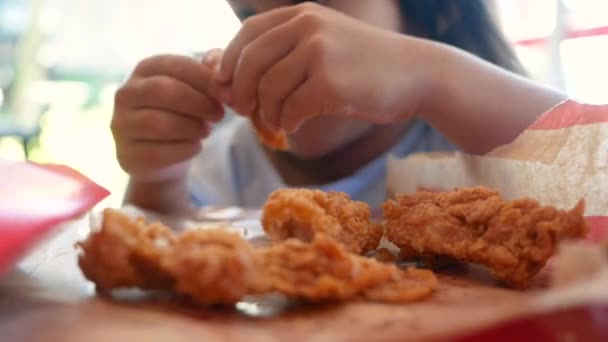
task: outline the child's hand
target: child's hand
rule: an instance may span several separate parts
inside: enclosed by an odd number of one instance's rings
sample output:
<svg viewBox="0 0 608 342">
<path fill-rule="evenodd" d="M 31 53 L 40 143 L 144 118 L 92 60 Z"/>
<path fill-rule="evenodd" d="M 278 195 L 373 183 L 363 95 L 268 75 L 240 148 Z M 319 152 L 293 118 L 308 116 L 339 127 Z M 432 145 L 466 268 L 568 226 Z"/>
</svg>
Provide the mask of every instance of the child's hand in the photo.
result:
<svg viewBox="0 0 608 342">
<path fill-rule="evenodd" d="M 427 68 L 430 62 L 424 53 L 430 43 L 379 29 L 346 16 L 330 9 L 311 3 L 305 4 L 280 8 L 252 17 L 244 22 L 241 29 L 224 53 L 216 80 L 220 84 L 231 86 L 231 93 L 222 99 L 242 115 L 250 116 L 258 104 L 266 125 L 275 130 L 282 129 L 293 133 L 305 120 L 322 115 L 335 115 L 352 116 L 379 123 L 385 123 L 406 119 L 417 112 L 423 96 L 428 93 L 425 80 L 434 68 Z M 419 65 L 423 60 L 428 63 L 424 65 Z"/>
<path fill-rule="evenodd" d="M 210 123 L 217 122 L 223 118 L 223 108 L 213 95 L 215 91 L 211 80 L 213 59 L 218 55 L 215 51 L 207 55 L 204 64 L 188 57 L 167 55 L 151 57 L 139 63 L 130 78 L 116 93 L 114 113 L 111 126 L 116 144 L 117 158 L 122 168 L 135 180 L 144 181 L 163 181 L 183 177 L 186 173 L 189 160 L 200 151 L 202 139 L 210 133 Z"/>
</svg>

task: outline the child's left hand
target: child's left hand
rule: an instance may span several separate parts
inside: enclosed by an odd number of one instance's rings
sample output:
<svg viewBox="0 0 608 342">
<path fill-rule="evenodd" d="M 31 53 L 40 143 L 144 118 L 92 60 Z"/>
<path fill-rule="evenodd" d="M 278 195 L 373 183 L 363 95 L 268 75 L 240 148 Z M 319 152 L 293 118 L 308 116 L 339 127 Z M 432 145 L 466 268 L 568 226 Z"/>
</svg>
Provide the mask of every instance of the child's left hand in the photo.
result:
<svg viewBox="0 0 608 342">
<path fill-rule="evenodd" d="M 417 113 L 428 93 L 426 81 L 434 70 L 432 60 L 425 53 L 428 49 L 429 42 L 380 29 L 313 3 L 279 8 L 250 18 L 244 22 L 241 29 L 225 51 L 216 78 L 217 82 L 230 87 L 223 100 L 241 114 L 249 117 L 258 105 L 265 123 L 273 130 L 284 129 L 288 132 L 293 132 L 306 120 L 322 115 L 351 116 L 378 123 L 385 123 L 404 120 Z"/>
</svg>

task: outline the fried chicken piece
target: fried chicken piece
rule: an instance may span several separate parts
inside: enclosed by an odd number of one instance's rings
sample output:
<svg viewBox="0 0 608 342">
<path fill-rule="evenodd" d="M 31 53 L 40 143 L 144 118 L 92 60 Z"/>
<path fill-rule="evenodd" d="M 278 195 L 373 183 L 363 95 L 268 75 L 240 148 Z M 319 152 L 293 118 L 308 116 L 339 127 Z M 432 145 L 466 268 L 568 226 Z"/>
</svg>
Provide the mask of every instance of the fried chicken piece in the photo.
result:
<svg viewBox="0 0 608 342">
<path fill-rule="evenodd" d="M 423 299 L 432 293 L 437 285 L 437 280 L 431 271 L 413 270 L 403 271 L 393 264 L 383 264 L 373 259 L 349 253 L 344 247 L 335 240 L 323 235 L 317 235 L 309 244 L 296 239 L 290 239 L 260 251 L 259 262 L 264 273 L 265 281 L 260 292 L 266 292 L 270 289 L 294 297 L 313 302 L 326 301 L 341 301 L 361 297 L 376 301 L 389 302 L 409 302 Z"/>
<path fill-rule="evenodd" d="M 283 151 L 287 150 L 289 146 L 286 133 L 284 131 L 274 132 L 267 128 L 267 127 L 262 120 L 259 111 L 256 110 L 254 115 L 251 118 L 251 122 L 255 130 L 259 140 L 265 145 L 273 149 Z"/>
<path fill-rule="evenodd" d="M 103 223 L 99 231 L 92 231 L 86 240 L 75 244 L 81 251 L 78 262 L 85 277 L 95 283 L 98 290 L 103 291 L 115 288 L 137 287 L 144 289 L 167 289 L 172 287 L 172 280 L 168 273 L 160 267 L 160 262 L 163 257 L 170 249 L 174 241 L 172 231 L 160 224 L 147 224 L 141 219 L 134 220 L 116 210 L 106 209 L 103 213 Z"/>
<path fill-rule="evenodd" d="M 94 282 L 99 290 L 104 291 L 117 288 L 136 287 L 149 290 L 170 290 L 189 296 L 200 305 L 229 304 L 237 302 L 249 291 L 256 269 L 253 246 L 236 233 L 221 229 L 202 229 L 186 231 L 176 236 L 170 229 L 160 224 L 146 224 L 142 218 L 134 219 L 116 210 L 106 209 L 103 216 L 103 223 L 100 230 L 92 232 L 86 240 L 77 244 L 82 251 L 79 261 L 79 265 L 86 278 Z"/>
<path fill-rule="evenodd" d="M 232 304 L 237 302 L 248 293 L 257 275 L 254 252 L 254 247 L 237 233 L 222 229 L 202 229 L 187 231 L 177 236 L 172 249 L 163 257 L 162 264 L 175 279 L 175 291 L 189 296 L 201 305 Z"/>
<path fill-rule="evenodd" d="M 462 264 L 462 261 L 443 255 L 434 254 L 430 253 L 420 253 L 409 247 L 401 247 L 397 260 L 401 260 L 416 261 L 424 267 L 424 268 L 437 269 L 448 267 L 452 267 L 457 265 Z"/>
<path fill-rule="evenodd" d="M 327 235 L 343 244 L 350 253 L 363 254 L 376 248 L 384 232 L 379 224 L 371 222 L 371 210 L 366 203 L 351 200 L 348 195 L 343 193 L 304 189 L 281 189 L 270 194 L 263 208 L 262 219 L 262 225 L 267 235 L 274 241 L 281 241 L 291 237 L 294 237 L 306 242 L 312 241 L 317 234 Z"/>
<path fill-rule="evenodd" d="M 537 201 L 527 198 L 510 201 L 501 200 L 498 192 L 482 187 L 476 187 L 441 193 L 421 192 L 411 195 L 399 195 L 396 200 L 389 200 L 383 204 L 385 229 L 389 240 L 410 254 L 414 251 L 421 254 L 434 254 L 482 264 L 490 268 L 496 277 L 517 288 L 526 287 L 533 276 L 538 273 L 553 254 L 560 240 L 584 237 L 588 229 L 583 215 L 585 202 L 581 201 L 570 211 L 561 211 L 549 206 L 541 206 Z"/>
<path fill-rule="evenodd" d="M 364 297 L 370 301 L 392 303 L 405 303 L 418 301 L 429 297 L 438 288 L 439 284 L 438 280 L 433 272 L 429 270 L 409 267 L 407 269 L 401 270 L 397 277 L 388 282 L 382 283 L 364 292 Z"/>
<path fill-rule="evenodd" d="M 357 298 L 386 302 L 408 302 L 422 299 L 431 294 L 437 286 L 437 280 L 431 271 L 413 270 L 403 271 L 393 264 L 383 264 L 373 259 L 349 253 L 342 243 L 325 234 L 316 234 L 310 243 L 295 239 L 287 239 L 273 246 L 256 249 L 238 234 L 224 229 L 205 229 L 189 230 L 177 235 L 160 224 L 146 224 L 143 219 L 133 219 L 117 211 L 108 209 L 104 213 L 102 229 L 91 233 L 89 237 L 77 245 L 82 249 L 79 264 L 85 276 L 103 290 L 126 287 L 138 287 L 144 289 L 167 290 L 188 296 L 200 305 L 233 304 L 250 294 L 264 294 L 276 292 L 314 302 L 325 301 L 340 301 Z"/>
</svg>

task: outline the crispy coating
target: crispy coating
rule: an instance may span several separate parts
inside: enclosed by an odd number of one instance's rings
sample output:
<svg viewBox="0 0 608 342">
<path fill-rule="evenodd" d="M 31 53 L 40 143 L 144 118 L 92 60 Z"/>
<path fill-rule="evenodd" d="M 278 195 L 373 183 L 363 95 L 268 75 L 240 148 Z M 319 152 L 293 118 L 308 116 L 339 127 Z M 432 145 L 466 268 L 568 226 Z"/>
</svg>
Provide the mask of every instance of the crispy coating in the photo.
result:
<svg viewBox="0 0 608 342">
<path fill-rule="evenodd" d="M 440 255 L 431 253 L 420 253 L 409 247 L 401 247 L 397 259 L 402 260 L 416 261 L 421 264 L 426 268 L 436 269 L 448 267 L 455 266 L 462 263 L 462 261 L 444 255 Z"/>
<path fill-rule="evenodd" d="M 384 232 L 380 225 L 370 221 L 371 211 L 366 203 L 351 200 L 348 195 L 343 193 L 304 189 L 281 189 L 271 193 L 263 208 L 262 219 L 262 224 L 267 235 L 274 241 L 280 241 L 294 237 L 306 242 L 311 241 L 318 234 L 322 234 L 341 242 L 351 253 L 363 254 L 376 248 Z"/>
<path fill-rule="evenodd" d="M 92 232 L 86 240 L 78 244 L 82 251 L 79 264 L 85 276 L 103 290 L 126 287 L 168 290 L 190 297 L 199 305 L 233 304 L 249 294 L 263 294 L 276 292 L 314 302 L 325 301 L 341 301 L 358 298 L 386 302 L 408 302 L 422 299 L 431 294 L 437 286 L 437 280 L 431 271 L 413 270 L 403 271 L 393 264 L 384 264 L 372 259 L 350 253 L 339 241 L 318 233 L 310 243 L 295 239 L 287 239 L 273 246 L 256 249 L 239 235 L 226 229 L 192 230 L 175 235 L 167 228 L 159 224 L 147 224 L 141 219 L 135 220 L 115 210 L 105 210 L 103 224 L 100 230 Z"/>
<path fill-rule="evenodd" d="M 142 219 L 134 220 L 116 210 L 106 209 L 103 213 L 103 224 L 99 230 L 91 232 L 87 239 L 76 244 L 81 252 L 78 262 L 81 269 L 86 278 L 94 282 L 99 291 L 123 287 L 137 287 L 145 289 L 166 289 L 172 287 L 172 278 L 159 266 L 162 258 L 169 251 L 174 240 L 172 232 L 167 228 L 159 224 L 146 224 Z"/>
<path fill-rule="evenodd" d="M 410 195 L 399 195 L 396 200 L 389 200 L 383 204 L 385 229 L 389 240 L 409 254 L 413 252 L 426 255 L 440 255 L 483 264 L 490 268 L 495 276 L 513 287 L 522 288 L 527 286 L 530 279 L 542 269 L 549 257 L 553 255 L 560 240 L 584 237 L 588 229 L 583 215 L 584 209 L 584 201 L 579 202 L 571 211 L 561 211 L 549 206 L 541 206 L 537 201 L 527 198 L 510 201 L 503 201 L 498 192 L 482 187 L 476 187 L 441 193 L 421 192 Z"/>
<path fill-rule="evenodd" d="M 429 270 L 410 267 L 404 270 L 400 270 L 399 274 L 390 281 L 371 288 L 364 293 L 364 297 L 368 300 L 378 302 L 405 303 L 419 301 L 431 296 L 434 291 L 438 288 L 439 284 L 438 280 L 433 272 Z"/>
<path fill-rule="evenodd" d="M 251 118 L 251 122 L 255 130 L 259 140 L 265 145 L 273 149 L 278 150 L 284 151 L 288 149 L 289 145 L 285 131 L 274 132 L 267 128 L 267 127 L 263 122 L 259 112 L 257 110 Z"/>
<path fill-rule="evenodd" d="M 344 247 L 335 240 L 323 235 L 318 235 L 309 244 L 296 239 L 289 239 L 281 243 L 260 251 L 260 264 L 264 272 L 266 283 L 265 290 L 272 289 L 281 293 L 313 302 L 326 301 L 341 301 L 361 297 L 374 301 L 389 302 L 411 302 L 425 298 L 432 293 L 437 286 L 437 280 L 432 272 L 420 270 L 415 271 L 409 270 L 403 271 L 393 264 L 383 264 L 373 259 L 349 253 Z"/>
<path fill-rule="evenodd" d="M 162 266 L 176 279 L 175 286 L 175 292 L 190 296 L 198 303 L 203 305 L 226 304 L 236 303 L 247 293 L 257 274 L 254 256 L 254 248 L 238 234 L 224 229 L 210 229 L 187 231 L 177 236 L 176 240 L 170 252 L 166 254 L 162 261 Z"/>
</svg>

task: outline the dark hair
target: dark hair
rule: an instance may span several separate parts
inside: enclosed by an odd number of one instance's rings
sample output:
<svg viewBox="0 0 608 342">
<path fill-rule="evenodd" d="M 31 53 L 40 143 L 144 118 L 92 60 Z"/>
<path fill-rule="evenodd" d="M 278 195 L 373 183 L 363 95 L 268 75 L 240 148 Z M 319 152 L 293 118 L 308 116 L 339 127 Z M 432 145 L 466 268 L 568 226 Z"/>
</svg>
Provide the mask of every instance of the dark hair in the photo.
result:
<svg viewBox="0 0 608 342">
<path fill-rule="evenodd" d="M 486 0 L 400 0 L 399 2 L 407 33 L 411 35 L 429 39 L 454 46 L 472 53 L 485 60 L 510 71 L 521 74 L 525 74 L 525 70 L 499 28 L 491 10 Z"/>
</svg>

